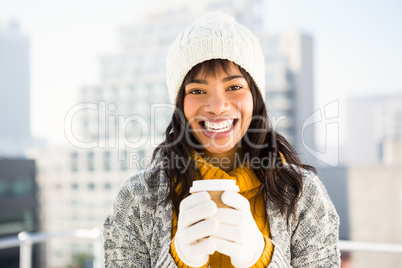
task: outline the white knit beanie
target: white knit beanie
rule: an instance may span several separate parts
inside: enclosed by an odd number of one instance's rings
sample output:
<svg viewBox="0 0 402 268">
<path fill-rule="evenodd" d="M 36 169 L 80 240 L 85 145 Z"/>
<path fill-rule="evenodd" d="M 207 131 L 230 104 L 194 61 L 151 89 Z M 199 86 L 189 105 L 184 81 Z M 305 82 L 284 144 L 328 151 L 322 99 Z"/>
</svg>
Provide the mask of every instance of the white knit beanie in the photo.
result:
<svg viewBox="0 0 402 268">
<path fill-rule="evenodd" d="M 182 84 L 187 73 L 196 65 L 202 62 L 212 59 L 226 59 L 237 64 L 247 71 L 253 79 L 264 98 L 265 94 L 265 65 L 264 56 L 258 40 L 248 29 L 236 22 L 233 18 L 226 14 L 221 12 L 210 12 L 200 17 L 187 29 L 179 35 L 170 47 L 167 58 L 167 83 L 170 100 L 175 103 L 179 89 Z"/>
</svg>

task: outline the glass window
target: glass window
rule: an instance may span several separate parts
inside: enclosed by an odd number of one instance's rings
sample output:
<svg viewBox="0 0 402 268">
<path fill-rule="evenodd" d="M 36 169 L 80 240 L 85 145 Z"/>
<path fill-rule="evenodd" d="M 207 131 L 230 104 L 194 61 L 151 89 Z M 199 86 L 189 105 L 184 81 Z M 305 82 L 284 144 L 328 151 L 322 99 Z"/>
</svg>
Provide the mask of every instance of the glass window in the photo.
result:
<svg viewBox="0 0 402 268">
<path fill-rule="evenodd" d="M 110 160 L 110 151 L 105 151 L 104 154 L 104 170 L 106 171 L 110 171 L 111 167 Z"/>
<path fill-rule="evenodd" d="M 127 166 L 127 162 L 128 160 L 126 159 L 124 160 L 120 160 L 120 169 L 121 171 L 125 171 L 129 168 Z"/>
<path fill-rule="evenodd" d="M 23 212 L 23 219 L 24 229 L 27 231 L 33 231 L 34 229 L 34 216 L 32 211 L 28 211 L 28 210 Z"/>
<path fill-rule="evenodd" d="M 92 183 L 88 183 L 87 188 L 90 190 L 94 190 L 95 188 L 95 184 L 91 182 Z"/>
<path fill-rule="evenodd" d="M 78 171 L 78 153 L 76 152 L 72 152 L 71 155 L 71 171 L 75 172 Z M 87 122 L 89 121 L 85 120 L 86 123 L 89 123 Z"/>
<path fill-rule="evenodd" d="M 122 171 L 126 171 L 127 169 L 127 160 L 128 162 L 127 155 L 127 151 L 125 150 L 123 150 L 119 152 L 119 160 L 118 158 L 120 165 L 120 170 Z"/>
<path fill-rule="evenodd" d="M 29 196 L 32 192 L 33 188 L 33 184 L 30 178 L 19 178 L 13 180 L 11 187 L 12 196 L 19 197 Z"/>
<path fill-rule="evenodd" d="M 87 155 L 87 167 L 88 171 L 94 171 L 94 153 L 92 152 L 88 152 Z"/>
<path fill-rule="evenodd" d="M 7 180 L 0 180 L 0 198 L 5 197 L 7 197 L 8 193 L 8 191 L 9 185 Z"/>
<path fill-rule="evenodd" d="M 106 182 L 104 185 L 104 189 L 106 190 L 110 190 L 111 188 L 111 183 L 110 182 Z"/>
<path fill-rule="evenodd" d="M 74 190 L 78 190 L 79 186 L 77 182 L 75 182 L 71 184 L 71 189 Z"/>
</svg>

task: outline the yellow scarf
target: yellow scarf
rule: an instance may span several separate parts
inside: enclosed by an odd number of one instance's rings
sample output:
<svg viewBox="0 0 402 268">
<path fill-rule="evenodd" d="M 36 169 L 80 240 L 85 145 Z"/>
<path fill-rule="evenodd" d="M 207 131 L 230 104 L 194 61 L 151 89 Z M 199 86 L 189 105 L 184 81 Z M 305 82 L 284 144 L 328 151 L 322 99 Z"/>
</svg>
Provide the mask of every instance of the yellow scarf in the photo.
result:
<svg viewBox="0 0 402 268">
<path fill-rule="evenodd" d="M 255 175 L 252 169 L 249 168 L 245 165 L 237 168 L 229 172 L 226 172 L 214 166 L 203 159 L 198 153 L 194 153 L 193 158 L 197 165 L 201 174 L 201 178 L 205 180 L 212 179 L 231 179 L 235 180 L 240 189 L 240 194 L 249 200 L 251 212 L 258 227 L 261 232 L 266 238 L 270 237 L 270 232 L 265 203 L 261 193 L 256 199 L 255 197 L 261 184 Z M 218 252 L 216 252 L 210 257 L 209 264 L 212 267 L 232 267 L 229 257 Z M 267 245 L 263 255 L 269 255 L 267 256 L 263 256 L 264 261 L 269 261 L 272 254 L 273 248 L 272 244 Z M 173 212 L 172 223 L 172 236 L 173 238 L 177 230 L 177 218 L 175 212 Z M 174 243 L 172 243 L 171 252 L 177 263 L 179 261 L 178 266 L 181 267 L 187 267 L 176 257 L 177 255 L 174 249 Z M 255 267 L 266 267 L 258 265 Z"/>
</svg>

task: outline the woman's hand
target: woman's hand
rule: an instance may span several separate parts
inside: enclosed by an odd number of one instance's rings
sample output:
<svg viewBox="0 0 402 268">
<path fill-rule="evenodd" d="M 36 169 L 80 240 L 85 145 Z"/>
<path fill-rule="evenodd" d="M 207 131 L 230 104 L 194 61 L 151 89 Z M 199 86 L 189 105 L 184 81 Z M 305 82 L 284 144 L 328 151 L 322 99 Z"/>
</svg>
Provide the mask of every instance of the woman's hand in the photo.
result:
<svg viewBox="0 0 402 268">
<path fill-rule="evenodd" d="M 221 253 L 231 257 L 232 264 L 236 267 L 249 267 L 256 263 L 262 254 L 265 246 L 263 235 L 259 230 L 253 218 L 250 208 L 250 204 L 248 200 L 236 192 L 227 191 L 222 194 L 221 200 L 227 205 L 235 209 L 225 208 L 219 208 L 215 216 L 215 217 L 220 223 L 219 231 L 213 235 L 216 245 L 216 250 Z"/>
<path fill-rule="evenodd" d="M 182 262 L 189 266 L 196 267 L 200 267 L 208 263 L 209 255 L 214 253 L 216 248 L 215 242 L 211 236 L 217 232 L 219 228 L 219 223 L 217 219 L 213 217 L 217 211 L 217 206 L 211 199 L 210 195 L 206 192 L 201 192 L 190 195 L 180 203 L 180 212 L 178 216 L 178 229 L 175 236 L 175 246 L 176 252 Z"/>
</svg>

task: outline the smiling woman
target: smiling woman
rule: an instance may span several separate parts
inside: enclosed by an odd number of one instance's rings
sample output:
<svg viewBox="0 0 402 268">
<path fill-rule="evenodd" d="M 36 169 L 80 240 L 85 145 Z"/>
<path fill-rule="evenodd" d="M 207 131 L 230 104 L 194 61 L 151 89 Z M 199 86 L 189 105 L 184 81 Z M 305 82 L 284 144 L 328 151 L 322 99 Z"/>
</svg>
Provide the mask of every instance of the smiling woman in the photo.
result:
<svg viewBox="0 0 402 268">
<path fill-rule="evenodd" d="M 154 150 L 153 163 L 147 170 L 125 181 L 121 187 L 112 211 L 105 222 L 105 267 L 324 267 L 339 267 L 340 257 L 338 242 L 339 218 L 322 184 L 315 174 L 315 168 L 301 163 L 297 154 L 284 137 L 274 131 L 270 123 L 264 101 L 265 86 L 264 56 L 256 38 L 250 31 L 225 14 L 217 12 L 204 15 L 178 37 L 170 48 L 167 60 L 167 80 L 170 97 L 176 108 L 165 134 L 164 141 Z M 212 180 L 229 179 L 236 183 L 240 191 L 225 190 L 216 204 L 208 192 L 200 191 L 190 194 L 190 188 L 194 181 Z"/>
</svg>

